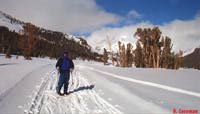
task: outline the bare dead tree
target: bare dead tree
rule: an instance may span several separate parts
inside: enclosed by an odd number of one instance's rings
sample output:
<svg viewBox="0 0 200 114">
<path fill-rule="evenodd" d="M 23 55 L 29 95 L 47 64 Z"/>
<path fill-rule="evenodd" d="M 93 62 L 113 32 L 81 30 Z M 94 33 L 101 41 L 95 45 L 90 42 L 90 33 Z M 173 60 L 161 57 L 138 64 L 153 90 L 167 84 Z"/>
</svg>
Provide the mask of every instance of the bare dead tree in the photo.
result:
<svg viewBox="0 0 200 114">
<path fill-rule="evenodd" d="M 112 65 L 114 65 L 114 59 L 112 49 L 112 43 L 108 35 L 106 36 L 107 38 L 107 40 L 110 52 L 111 62 L 112 60 Z"/>
</svg>

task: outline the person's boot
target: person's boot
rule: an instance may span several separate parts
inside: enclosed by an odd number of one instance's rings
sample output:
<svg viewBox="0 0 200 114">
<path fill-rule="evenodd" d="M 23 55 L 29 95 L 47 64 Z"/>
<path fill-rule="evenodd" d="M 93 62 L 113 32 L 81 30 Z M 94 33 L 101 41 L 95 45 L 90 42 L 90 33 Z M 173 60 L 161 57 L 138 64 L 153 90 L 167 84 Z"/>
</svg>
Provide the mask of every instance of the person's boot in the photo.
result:
<svg viewBox="0 0 200 114">
<path fill-rule="evenodd" d="M 66 92 L 63 94 L 68 95 L 71 93 Z"/>
<path fill-rule="evenodd" d="M 57 92 L 58 95 L 63 96 L 64 96 L 64 93 Z"/>
<path fill-rule="evenodd" d="M 58 87 L 56 87 L 56 91 L 58 95 L 63 96 L 64 96 L 64 94 L 60 92 L 60 88 Z"/>
<path fill-rule="evenodd" d="M 64 94 L 66 95 L 70 94 L 68 92 L 68 83 L 65 83 L 64 86 Z"/>
</svg>

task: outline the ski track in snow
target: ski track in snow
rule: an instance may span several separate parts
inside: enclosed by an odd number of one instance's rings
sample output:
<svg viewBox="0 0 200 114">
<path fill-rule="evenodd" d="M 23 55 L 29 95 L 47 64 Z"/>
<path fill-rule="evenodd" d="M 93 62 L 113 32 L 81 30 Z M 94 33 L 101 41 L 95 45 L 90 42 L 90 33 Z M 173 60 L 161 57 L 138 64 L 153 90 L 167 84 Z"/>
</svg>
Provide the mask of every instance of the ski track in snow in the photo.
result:
<svg viewBox="0 0 200 114">
<path fill-rule="evenodd" d="M 115 78 L 116 78 L 127 81 L 140 84 L 148 86 L 154 87 L 165 90 L 174 92 L 183 94 L 192 96 L 197 97 L 199 97 L 200 99 L 200 93 L 186 90 L 173 87 L 159 84 L 151 82 L 139 80 L 131 78 L 128 78 L 124 76 L 121 76 L 107 72 L 102 71 L 97 69 L 91 68 L 93 67 L 87 67 L 90 69 L 97 72 L 111 76 Z"/>
<path fill-rule="evenodd" d="M 70 79 L 69 86 L 69 91 L 73 93 L 66 96 L 60 96 L 56 94 L 56 88 L 58 76 L 56 69 L 48 73 L 44 76 L 43 80 L 39 86 L 37 91 L 34 96 L 36 96 L 35 97 L 32 102 L 29 110 L 24 110 L 25 113 L 32 114 L 42 114 L 46 113 L 51 114 L 86 114 L 90 113 L 97 114 L 123 114 L 122 112 L 117 109 L 98 95 L 93 89 L 94 85 L 90 84 L 86 79 L 81 76 L 78 70 L 79 69 L 75 69 Z"/>
</svg>

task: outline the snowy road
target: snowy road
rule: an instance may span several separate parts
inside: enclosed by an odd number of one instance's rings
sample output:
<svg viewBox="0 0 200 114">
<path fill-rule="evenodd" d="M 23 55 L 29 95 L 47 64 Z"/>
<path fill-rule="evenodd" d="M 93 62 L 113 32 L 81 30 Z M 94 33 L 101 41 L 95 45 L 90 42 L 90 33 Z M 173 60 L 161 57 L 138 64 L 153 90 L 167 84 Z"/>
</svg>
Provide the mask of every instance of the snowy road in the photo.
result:
<svg viewBox="0 0 200 114">
<path fill-rule="evenodd" d="M 18 114 L 27 113 L 42 114 L 46 113 L 51 114 L 64 114 L 62 113 L 70 114 L 74 114 L 81 113 L 79 114 L 89 113 L 93 113 L 100 114 L 98 113 L 107 114 L 121 114 L 122 112 L 102 98 L 93 90 L 95 86 L 87 81 L 84 77 L 80 75 L 80 72 L 78 68 L 74 69 L 73 76 L 70 81 L 70 86 L 69 91 L 70 89 L 71 94 L 67 96 L 61 97 L 56 94 L 55 90 L 57 83 L 58 76 L 57 72 L 54 67 L 55 67 L 55 61 L 51 62 L 47 61 L 43 63 L 40 61 L 26 61 L 25 63 L 17 60 L 17 63 L 19 63 L 15 66 L 5 65 L 1 72 L 3 74 L 8 76 L 3 78 L 6 82 L 6 80 L 10 81 L 11 76 L 14 78 L 10 82 L 14 82 L 14 86 L 4 83 L 1 84 L 7 88 L 9 88 L 1 95 L 0 99 L 0 113 L 3 114 L 17 113 Z M 11 61 L 2 63 L 2 64 L 13 63 L 15 60 Z M 33 67 L 28 66 L 34 63 L 38 64 Z M 22 73 L 21 68 L 25 71 Z M 21 74 L 19 77 L 19 72 Z M 13 72 L 6 72 L 11 71 Z M 16 73 L 17 75 L 13 74 Z"/>
<path fill-rule="evenodd" d="M 120 110 L 125 113 L 142 113 L 140 112 L 146 113 L 150 112 L 155 113 L 172 113 L 173 109 L 193 109 L 200 110 L 200 104 L 199 100 L 200 96 L 200 82 L 199 84 L 200 76 L 200 71 L 189 69 L 191 70 L 184 69 L 176 71 L 177 70 L 153 69 L 133 69 L 127 68 L 127 69 L 111 67 L 110 66 L 104 67 L 100 65 L 92 65 L 89 63 L 85 64 L 79 66 L 82 70 L 84 75 L 89 79 L 95 82 L 95 85 L 97 85 L 97 90 L 104 91 L 101 96 L 105 99 L 110 99 L 111 104 L 114 104 L 120 107 Z"/>
<path fill-rule="evenodd" d="M 147 101 L 135 95 L 135 94 L 134 90 L 138 87 L 131 83 L 125 82 L 124 82 L 121 80 L 117 79 L 105 74 L 97 72 L 93 70 L 88 69 L 87 67 L 79 66 L 82 72 L 80 73 L 83 75 L 93 82 L 97 87 L 95 88 L 98 93 L 100 96 L 108 101 L 114 106 L 121 111 L 126 114 L 127 113 L 170 113 L 170 110 L 165 109 L 153 102 Z M 127 87 L 131 87 L 129 89 L 125 88 Z"/>
<path fill-rule="evenodd" d="M 72 94 L 62 97 L 57 95 L 55 92 L 58 76 L 57 71 L 54 69 L 55 61 L 45 61 L 40 65 L 35 62 L 36 65 L 25 72 L 21 80 L 18 81 L 0 97 L 0 114 L 9 113 L 19 113 L 17 114 L 27 113 L 42 114 L 46 113 L 51 114 L 59 113 L 74 114 L 94 113 L 99 114 L 111 114 L 144 113 L 172 113 L 173 108 L 180 109 L 199 109 L 200 107 L 199 96 L 200 90 L 198 81 L 200 72 L 196 70 L 181 70 L 175 71 L 159 69 L 138 69 L 130 68 L 126 69 L 107 66 L 94 62 L 90 62 L 76 61 L 75 69 L 70 80 L 69 90 Z M 22 64 L 19 62 L 15 62 L 18 64 L 9 65 L 9 62 L 5 62 L 1 64 L 8 64 L 1 67 L 7 70 L 0 71 L 5 74 L 8 69 L 17 66 L 21 67 L 29 64 Z M 8 88 L 6 83 L 3 85 Z"/>
</svg>

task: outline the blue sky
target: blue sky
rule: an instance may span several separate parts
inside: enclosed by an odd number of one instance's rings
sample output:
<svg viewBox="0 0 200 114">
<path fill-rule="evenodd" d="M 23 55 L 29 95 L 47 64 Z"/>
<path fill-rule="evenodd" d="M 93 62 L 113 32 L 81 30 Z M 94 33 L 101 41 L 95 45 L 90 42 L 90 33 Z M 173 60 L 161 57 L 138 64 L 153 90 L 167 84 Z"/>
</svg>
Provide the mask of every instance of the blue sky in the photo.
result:
<svg viewBox="0 0 200 114">
<path fill-rule="evenodd" d="M 96 0 L 96 3 L 101 6 L 104 10 L 108 12 L 117 14 L 122 16 L 126 16 L 127 15 L 129 11 L 134 10 L 138 12 L 141 16 L 140 20 L 136 20 L 139 21 L 148 21 L 154 24 L 160 24 L 158 25 L 172 21 L 176 19 L 185 20 L 189 20 L 194 18 L 198 11 L 199 13 L 200 9 L 200 0 Z"/>
</svg>

